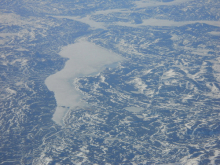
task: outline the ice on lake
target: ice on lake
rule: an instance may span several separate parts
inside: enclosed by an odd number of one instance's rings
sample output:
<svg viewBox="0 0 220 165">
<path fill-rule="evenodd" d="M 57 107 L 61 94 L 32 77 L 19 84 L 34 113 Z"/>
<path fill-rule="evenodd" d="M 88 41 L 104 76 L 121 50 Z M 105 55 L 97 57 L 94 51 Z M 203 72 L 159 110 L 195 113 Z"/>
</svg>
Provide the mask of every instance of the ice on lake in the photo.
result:
<svg viewBox="0 0 220 165">
<path fill-rule="evenodd" d="M 64 57 L 69 59 L 62 70 L 48 77 L 45 82 L 49 90 L 54 92 L 55 97 L 57 105 L 56 111 L 53 116 L 53 119 L 57 124 L 62 125 L 62 120 L 65 114 L 69 109 L 73 109 L 77 107 L 81 107 L 86 106 L 86 103 L 81 100 L 81 95 L 75 88 L 73 82 L 75 78 L 85 76 L 92 74 L 101 72 L 106 66 L 122 60 L 123 58 L 117 54 L 103 48 L 85 40 L 86 39 L 82 39 L 77 42 L 64 47 L 59 54 Z"/>
</svg>

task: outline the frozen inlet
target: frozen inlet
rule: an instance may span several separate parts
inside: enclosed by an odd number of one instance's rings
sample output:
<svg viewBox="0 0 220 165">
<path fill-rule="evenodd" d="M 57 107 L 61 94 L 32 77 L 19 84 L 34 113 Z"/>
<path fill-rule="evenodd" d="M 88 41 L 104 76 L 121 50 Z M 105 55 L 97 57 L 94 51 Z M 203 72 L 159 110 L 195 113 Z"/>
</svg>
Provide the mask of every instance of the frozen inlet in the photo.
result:
<svg viewBox="0 0 220 165">
<path fill-rule="evenodd" d="M 62 125 L 62 119 L 68 109 L 72 109 L 76 107 L 80 107 L 85 106 L 86 103 L 81 101 L 80 97 L 81 97 L 80 93 L 76 91 L 73 83 L 74 79 L 80 76 L 85 76 L 102 71 L 106 66 L 119 61 L 122 60 L 122 57 L 112 52 L 98 46 L 85 40 L 82 39 L 78 42 L 64 47 L 59 54 L 63 57 L 70 58 L 66 63 L 64 68 L 60 71 L 48 77 L 45 82 L 49 90 L 54 92 L 55 98 L 57 103 L 57 107 L 55 112 L 53 116 L 53 119 L 57 124 Z"/>
</svg>

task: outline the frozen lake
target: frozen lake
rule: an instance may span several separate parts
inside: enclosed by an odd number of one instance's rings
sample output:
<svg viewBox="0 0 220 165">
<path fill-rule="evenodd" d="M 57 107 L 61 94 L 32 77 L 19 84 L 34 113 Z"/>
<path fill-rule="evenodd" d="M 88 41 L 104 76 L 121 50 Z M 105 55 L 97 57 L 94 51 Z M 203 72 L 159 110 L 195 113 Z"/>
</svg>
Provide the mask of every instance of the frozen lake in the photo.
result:
<svg viewBox="0 0 220 165">
<path fill-rule="evenodd" d="M 69 109 L 73 109 L 77 107 L 82 107 L 87 104 L 81 100 L 81 95 L 75 88 L 73 82 L 75 78 L 83 76 L 87 76 L 102 71 L 106 66 L 122 60 L 122 57 L 112 52 L 94 44 L 82 39 L 77 42 L 64 47 L 59 54 L 63 57 L 70 58 L 66 63 L 64 68 L 60 71 L 48 77 L 45 82 L 49 90 L 54 92 L 55 97 L 57 105 L 56 110 L 53 116 L 53 119 L 57 124 L 62 125 L 62 119 L 67 111 Z"/>
</svg>

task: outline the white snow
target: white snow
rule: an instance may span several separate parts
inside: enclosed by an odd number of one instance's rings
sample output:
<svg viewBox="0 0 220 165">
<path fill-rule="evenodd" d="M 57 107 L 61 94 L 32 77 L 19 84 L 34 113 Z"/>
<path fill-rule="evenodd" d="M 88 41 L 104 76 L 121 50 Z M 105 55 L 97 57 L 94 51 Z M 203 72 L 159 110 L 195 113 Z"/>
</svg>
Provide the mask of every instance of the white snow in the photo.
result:
<svg viewBox="0 0 220 165">
<path fill-rule="evenodd" d="M 132 84 L 134 84 L 134 86 L 137 90 L 138 88 L 138 93 L 144 94 L 145 89 L 146 91 L 147 85 L 140 79 L 142 78 L 135 78 L 135 79 L 127 83 Z"/>
<path fill-rule="evenodd" d="M 215 164 L 215 160 L 219 160 L 219 158 L 216 158 L 220 156 L 220 150 L 215 150 L 214 154 L 215 155 L 208 158 L 212 161 L 211 162 L 210 164 Z"/>
<path fill-rule="evenodd" d="M 220 32 L 214 31 L 208 33 L 212 35 L 220 36 Z"/>
<path fill-rule="evenodd" d="M 10 92 L 10 95 L 16 94 L 18 93 L 14 90 L 9 88 L 6 88 L 6 90 L 9 94 Z"/>
<path fill-rule="evenodd" d="M 161 78 L 162 79 L 168 79 L 176 76 L 178 74 L 176 73 L 175 72 L 173 69 L 168 70 L 170 71 L 165 72 Z"/>
</svg>

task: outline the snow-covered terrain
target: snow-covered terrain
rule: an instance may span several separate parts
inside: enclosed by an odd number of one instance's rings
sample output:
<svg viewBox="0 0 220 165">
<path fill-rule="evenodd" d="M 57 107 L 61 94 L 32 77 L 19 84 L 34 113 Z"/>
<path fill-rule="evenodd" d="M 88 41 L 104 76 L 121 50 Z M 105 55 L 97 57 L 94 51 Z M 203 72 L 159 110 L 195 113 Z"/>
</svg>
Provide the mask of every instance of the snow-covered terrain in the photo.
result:
<svg viewBox="0 0 220 165">
<path fill-rule="evenodd" d="M 0 5 L 0 110 L 0 164 L 41 164 L 45 165 L 60 164 L 80 164 L 85 165 L 100 164 L 178 164 L 182 165 L 201 164 L 220 164 L 220 39 L 220 2 L 216 0 L 99 0 L 92 1 L 86 0 L 38 0 L 1 0 Z"/>
</svg>

